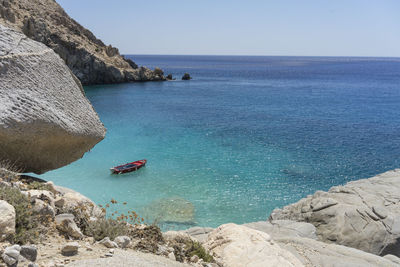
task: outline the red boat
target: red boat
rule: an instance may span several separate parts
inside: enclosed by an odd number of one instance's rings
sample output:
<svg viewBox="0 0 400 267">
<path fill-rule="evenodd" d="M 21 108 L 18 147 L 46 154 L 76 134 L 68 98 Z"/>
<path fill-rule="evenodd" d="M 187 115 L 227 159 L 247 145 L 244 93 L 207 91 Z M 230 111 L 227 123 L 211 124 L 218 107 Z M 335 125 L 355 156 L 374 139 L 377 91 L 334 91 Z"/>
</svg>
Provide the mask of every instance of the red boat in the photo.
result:
<svg viewBox="0 0 400 267">
<path fill-rule="evenodd" d="M 130 172 L 135 171 L 146 165 L 147 160 L 145 159 L 141 160 L 140 160 L 122 165 L 111 168 L 110 169 L 111 173 L 114 174 L 118 174 Z"/>
</svg>

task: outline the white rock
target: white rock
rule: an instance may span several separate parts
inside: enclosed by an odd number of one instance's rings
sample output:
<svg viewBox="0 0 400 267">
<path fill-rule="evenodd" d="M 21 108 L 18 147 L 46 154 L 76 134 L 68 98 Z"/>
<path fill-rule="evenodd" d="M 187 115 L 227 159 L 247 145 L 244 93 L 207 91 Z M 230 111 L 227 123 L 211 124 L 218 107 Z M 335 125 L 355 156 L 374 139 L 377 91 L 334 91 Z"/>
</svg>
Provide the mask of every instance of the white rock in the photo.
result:
<svg viewBox="0 0 400 267">
<path fill-rule="evenodd" d="M 128 247 L 131 241 L 131 238 L 127 236 L 119 236 L 115 238 L 114 241 L 120 248 L 124 248 Z"/>
<path fill-rule="evenodd" d="M 56 216 L 55 217 L 56 228 L 61 232 L 73 238 L 79 239 L 83 237 L 83 235 L 81 231 L 74 221 L 74 215 L 72 214 L 60 214 Z"/>
<path fill-rule="evenodd" d="M 1 241 L 9 235 L 15 234 L 15 216 L 16 216 L 14 207 L 7 202 L 3 200 L 0 200 L 0 241 Z"/>
<path fill-rule="evenodd" d="M 81 212 L 86 218 L 94 217 L 95 218 L 99 218 L 104 216 L 104 214 L 100 208 L 91 200 L 85 196 L 73 190 L 63 187 L 59 186 L 55 186 L 58 193 L 61 194 L 64 201 L 63 205 L 61 209 L 63 213 L 75 213 L 78 208 Z"/>
<path fill-rule="evenodd" d="M 176 261 L 176 258 L 174 253 L 172 252 L 171 251 L 168 255 L 168 258 L 174 261 Z"/>
<path fill-rule="evenodd" d="M 52 192 L 45 190 L 29 190 L 27 191 L 30 196 L 32 200 L 34 200 L 38 199 L 44 201 L 50 205 L 54 208 L 55 207 L 54 202 L 54 195 Z"/>
<path fill-rule="evenodd" d="M 247 227 L 234 224 L 226 224 L 219 227 L 208 235 L 208 239 L 204 244 L 204 246 L 211 254 L 217 262 L 223 266 L 230 266 L 234 267 L 245 266 L 254 267 L 258 266 L 263 267 L 274 266 L 303 266 L 299 259 L 289 252 L 283 249 L 271 239 L 269 235 L 266 233 L 251 229 Z"/>
<path fill-rule="evenodd" d="M 18 245 L 12 245 L 14 246 L 7 247 L 4 251 L 2 255 L 2 258 L 6 264 L 10 266 L 15 264 L 17 263 L 20 256 L 21 247 Z"/>
<path fill-rule="evenodd" d="M 55 210 L 54 209 L 51 205 L 46 203 L 46 202 L 39 199 L 34 200 L 33 211 L 35 214 L 39 214 L 41 216 L 49 216 L 50 218 L 54 218 L 55 214 Z"/>
<path fill-rule="evenodd" d="M 116 242 L 111 241 L 109 237 L 105 237 L 105 238 L 98 242 L 99 243 L 103 245 L 108 248 L 118 248 L 118 246 Z"/>
<path fill-rule="evenodd" d="M 28 38 L 23 34 L 0 25 L 0 135 L 1 139 L 0 148 L 0 159 L 7 159 L 18 164 L 26 172 L 41 173 L 64 166 L 82 157 L 84 153 L 105 137 L 105 129 L 90 103 L 86 98 L 80 83 L 57 54 L 45 45 Z"/>
</svg>

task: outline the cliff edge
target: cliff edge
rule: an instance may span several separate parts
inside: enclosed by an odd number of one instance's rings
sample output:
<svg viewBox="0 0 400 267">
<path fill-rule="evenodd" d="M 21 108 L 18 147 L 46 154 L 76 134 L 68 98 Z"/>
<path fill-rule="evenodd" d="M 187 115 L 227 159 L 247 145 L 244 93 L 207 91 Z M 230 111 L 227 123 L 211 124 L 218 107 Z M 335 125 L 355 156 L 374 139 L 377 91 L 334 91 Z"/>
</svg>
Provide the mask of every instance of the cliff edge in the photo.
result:
<svg viewBox="0 0 400 267">
<path fill-rule="evenodd" d="M 120 55 L 118 49 L 110 45 L 106 46 L 102 41 L 96 38 L 94 34 L 82 26 L 68 15 L 56 1 L 52 0 L 0 0 L 0 24 L 13 28 L 22 32 L 28 37 L 44 44 L 54 50 L 65 62 L 72 72 L 76 75 L 83 85 L 114 83 L 137 81 L 155 81 L 166 80 L 161 70 L 153 71 L 145 67 L 138 67 L 131 59 L 126 59 Z"/>
</svg>

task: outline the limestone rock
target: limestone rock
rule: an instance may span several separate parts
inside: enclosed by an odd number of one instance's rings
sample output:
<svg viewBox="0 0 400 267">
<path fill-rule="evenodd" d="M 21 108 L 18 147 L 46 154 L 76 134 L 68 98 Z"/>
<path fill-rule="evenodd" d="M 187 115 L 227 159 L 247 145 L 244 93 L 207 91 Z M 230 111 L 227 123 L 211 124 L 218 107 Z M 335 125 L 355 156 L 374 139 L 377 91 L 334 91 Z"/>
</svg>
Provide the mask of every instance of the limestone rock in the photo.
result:
<svg viewBox="0 0 400 267">
<path fill-rule="evenodd" d="M 12 245 L 14 246 L 7 247 L 4 251 L 2 255 L 2 258 L 7 265 L 10 266 L 17 266 L 19 257 L 20 255 L 21 247 L 18 245 Z"/>
<path fill-rule="evenodd" d="M 118 244 L 116 242 L 112 241 L 111 241 L 109 237 L 105 237 L 105 238 L 98 242 L 98 243 L 103 245 L 108 248 L 118 248 Z"/>
<path fill-rule="evenodd" d="M 3 241 L 6 237 L 10 235 L 15 234 L 15 223 L 16 215 L 14 207 L 7 202 L 3 200 L 0 200 L 0 215 L 1 213 L 0 220 L 0 241 Z"/>
<path fill-rule="evenodd" d="M 289 251 L 294 255 L 306 266 L 311 266 L 332 267 L 336 266 L 345 267 L 352 267 L 356 266 L 363 267 L 378 267 L 382 266 L 391 267 L 399 266 L 388 259 L 356 249 L 334 244 L 329 244 L 307 238 L 293 237 L 286 238 L 274 239 L 281 247 Z"/>
<path fill-rule="evenodd" d="M 43 217 L 47 217 L 53 219 L 55 215 L 55 211 L 53 207 L 49 204 L 46 203 L 46 202 L 39 199 L 35 199 L 37 200 L 34 200 L 33 211 L 34 213 L 39 215 Z"/>
<path fill-rule="evenodd" d="M 313 239 L 317 239 L 315 226 L 309 223 L 302 222 L 298 222 L 287 220 L 277 220 L 273 221 L 263 221 L 244 224 L 242 225 L 259 231 L 268 233 L 273 239 L 280 237 L 304 237 Z"/>
<path fill-rule="evenodd" d="M 50 205 L 54 208 L 55 207 L 54 202 L 54 194 L 49 191 L 45 190 L 30 190 L 26 192 L 30 195 L 30 196 L 32 200 L 34 200 L 38 199 L 44 201 Z"/>
<path fill-rule="evenodd" d="M 219 227 L 210 234 L 207 241 L 204 246 L 221 266 L 228 266 L 232 267 L 239 266 L 258 266 L 262 267 L 275 266 L 303 266 L 299 259 L 289 252 L 281 248 L 277 243 L 273 241 L 267 233 L 262 232 L 243 226 L 232 224 L 226 224 Z"/>
<path fill-rule="evenodd" d="M 85 196 L 73 190 L 63 187 L 59 186 L 55 186 L 55 188 L 59 194 L 61 194 L 62 201 L 63 203 L 60 209 L 61 213 L 71 213 L 75 215 L 77 220 L 81 219 L 76 215 L 82 215 L 86 217 L 85 219 L 92 217 L 93 218 L 100 218 L 104 216 L 102 210 L 91 200 Z"/>
<path fill-rule="evenodd" d="M 22 34 L 0 25 L 0 160 L 8 159 L 26 172 L 41 173 L 64 166 L 82 157 L 84 153 L 105 137 L 105 130 L 96 113 L 84 94 L 80 83 L 63 62 L 53 51 L 44 45 L 28 38 Z"/>
<path fill-rule="evenodd" d="M 54 50 L 65 62 L 70 69 L 80 80 L 84 84 L 95 84 L 153 80 L 161 80 L 165 79 L 152 71 L 147 75 L 142 76 L 138 74 L 140 71 L 135 63 L 130 59 L 126 59 L 120 55 L 118 49 L 110 45 L 106 46 L 103 42 L 95 37 L 93 33 L 83 27 L 69 16 L 55 0 L 17 0 L 9 1 L 0 1 L 0 23 L 19 30 L 25 34 L 30 38 L 42 43 Z"/>
<path fill-rule="evenodd" d="M 128 247 L 131 242 L 131 238 L 127 236 L 119 236 L 115 238 L 114 241 L 118 246 L 118 247 L 123 248 L 124 248 Z"/>
<path fill-rule="evenodd" d="M 56 228 L 62 233 L 63 233 L 73 238 L 79 239 L 83 237 L 83 235 L 81 231 L 74 221 L 74 215 L 72 214 L 60 214 L 55 217 Z"/>
<path fill-rule="evenodd" d="M 355 248 L 378 255 L 392 254 L 398 256 L 400 256 L 400 169 L 396 169 L 370 178 L 347 183 L 346 185 L 333 187 L 327 192 L 318 191 L 313 195 L 303 199 L 296 203 L 273 211 L 270 217 L 273 220 L 289 220 L 312 223 L 316 228 L 318 237 L 321 241 L 335 243 Z"/>
<path fill-rule="evenodd" d="M 61 254 L 65 256 L 72 256 L 77 254 L 78 253 L 79 245 L 77 242 L 68 242 L 67 244 L 63 245 L 63 247 L 61 249 Z"/>
</svg>

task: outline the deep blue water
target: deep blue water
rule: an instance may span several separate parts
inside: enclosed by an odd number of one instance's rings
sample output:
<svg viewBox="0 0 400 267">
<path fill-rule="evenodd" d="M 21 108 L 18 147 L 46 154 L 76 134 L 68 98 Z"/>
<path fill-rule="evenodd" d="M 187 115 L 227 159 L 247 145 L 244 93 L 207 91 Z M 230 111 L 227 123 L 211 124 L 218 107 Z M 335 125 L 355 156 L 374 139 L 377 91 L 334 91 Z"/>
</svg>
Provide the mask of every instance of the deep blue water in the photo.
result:
<svg viewBox="0 0 400 267">
<path fill-rule="evenodd" d="M 384 58 L 267 57 L 191 56 L 142 56 L 131 56 L 140 65 L 159 67 L 179 78 L 187 71 L 194 77 L 191 81 L 140 83 L 85 87 L 86 93 L 108 130 L 106 138 L 80 160 L 66 167 L 44 174 L 44 178 L 75 189 L 103 204 L 113 198 L 128 202 L 127 208 L 135 210 L 149 218 L 160 211 L 145 209 L 150 203 L 164 198 L 177 197 L 190 201 L 195 206 L 195 225 L 213 227 L 226 222 L 241 223 L 266 219 L 273 209 L 296 201 L 318 190 L 327 190 L 332 186 L 371 176 L 400 166 L 400 59 Z M 143 158 L 148 158 L 148 165 L 138 172 L 115 177 L 109 174 L 108 167 Z M 164 228 L 184 228 L 188 225 L 173 225 Z"/>
</svg>

